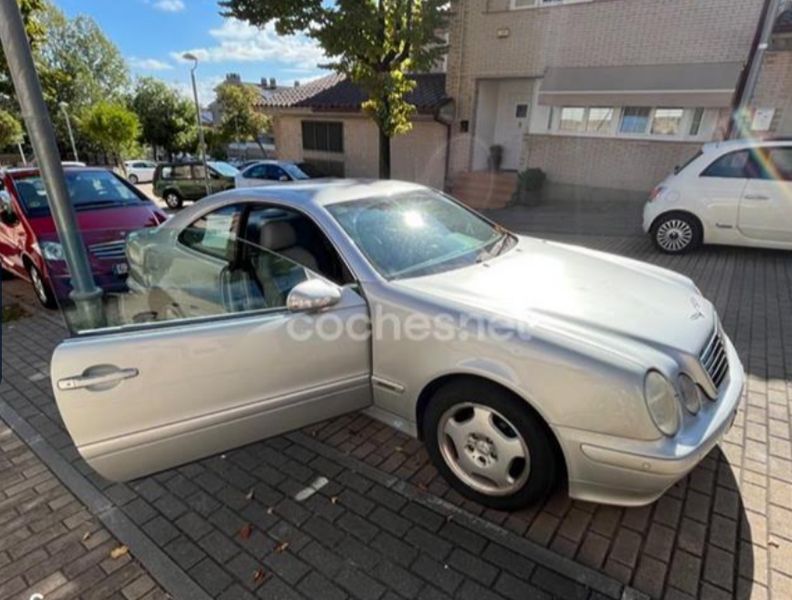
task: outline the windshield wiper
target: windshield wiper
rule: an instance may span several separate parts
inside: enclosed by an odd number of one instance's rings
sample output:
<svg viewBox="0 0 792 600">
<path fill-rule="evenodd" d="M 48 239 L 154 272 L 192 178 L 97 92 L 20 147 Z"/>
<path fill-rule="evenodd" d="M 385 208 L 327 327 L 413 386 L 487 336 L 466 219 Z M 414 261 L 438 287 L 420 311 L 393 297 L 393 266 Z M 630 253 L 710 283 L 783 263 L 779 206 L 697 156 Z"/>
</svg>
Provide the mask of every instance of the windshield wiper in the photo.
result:
<svg viewBox="0 0 792 600">
<path fill-rule="evenodd" d="M 503 251 L 505 244 L 510 238 L 509 233 L 503 232 L 495 241 L 485 247 L 476 257 L 476 262 L 480 263 L 493 258 L 499 255 Z"/>
</svg>

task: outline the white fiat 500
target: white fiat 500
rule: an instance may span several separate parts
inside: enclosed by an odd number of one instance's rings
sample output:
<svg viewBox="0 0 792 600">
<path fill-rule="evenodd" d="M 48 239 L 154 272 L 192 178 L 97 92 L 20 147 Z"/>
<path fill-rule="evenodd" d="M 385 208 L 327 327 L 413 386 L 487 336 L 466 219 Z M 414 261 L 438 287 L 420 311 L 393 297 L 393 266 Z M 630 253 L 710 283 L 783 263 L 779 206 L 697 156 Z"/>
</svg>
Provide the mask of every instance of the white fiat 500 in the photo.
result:
<svg viewBox="0 0 792 600">
<path fill-rule="evenodd" d="M 792 250 L 792 140 L 765 141 L 757 140 L 737 140 L 706 145 L 687 163 L 679 168 L 654 189 L 644 209 L 643 227 L 660 250 L 669 253 L 683 253 L 704 244 L 726 244 Z"/>
<path fill-rule="evenodd" d="M 52 380 L 59 409 L 80 453 L 101 475 L 116 480 L 135 478 L 358 409 L 424 441 L 433 463 L 457 490 L 482 504 L 504 510 L 519 508 L 547 493 L 563 474 L 573 498 L 626 505 L 649 504 L 698 464 L 732 425 L 745 380 L 741 363 L 712 306 L 687 277 L 648 264 L 572 246 L 512 234 L 441 193 L 410 183 L 338 180 L 233 190 L 203 200 L 154 229 L 132 233 L 128 238 L 129 292 L 105 298 L 107 324 L 85 326 L 76 312 L 65 310 L 76 336 L 59 345 L 52 360 Z"/>
</svg>

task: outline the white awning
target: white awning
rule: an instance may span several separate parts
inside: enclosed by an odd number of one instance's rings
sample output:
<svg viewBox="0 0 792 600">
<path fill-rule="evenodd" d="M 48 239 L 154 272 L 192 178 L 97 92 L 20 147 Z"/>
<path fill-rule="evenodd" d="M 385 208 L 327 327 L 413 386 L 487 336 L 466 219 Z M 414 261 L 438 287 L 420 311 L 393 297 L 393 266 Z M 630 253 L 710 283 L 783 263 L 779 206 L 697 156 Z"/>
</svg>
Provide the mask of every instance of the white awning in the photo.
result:
<svg viewBox="0 0 792 600">
<path fill-rule="evenodd" d="M 689 64 L 599 67 L 548 68 L 542 81 L 539 96 L 539 103 L 543 105 L 570 106 L 626 106 L 693 107 L 717 108 L 730 106 L 742 68 L 742 63 L 697 63 Z"/>
</svg>

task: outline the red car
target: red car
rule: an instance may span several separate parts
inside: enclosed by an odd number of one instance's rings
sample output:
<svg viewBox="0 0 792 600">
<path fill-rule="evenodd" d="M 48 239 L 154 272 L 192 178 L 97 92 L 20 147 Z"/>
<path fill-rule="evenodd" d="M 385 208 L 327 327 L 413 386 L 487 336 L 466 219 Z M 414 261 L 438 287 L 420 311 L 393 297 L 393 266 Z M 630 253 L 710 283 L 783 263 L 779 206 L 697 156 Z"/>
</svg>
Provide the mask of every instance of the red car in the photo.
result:
<svg viewBox="0 0 792 600">
<path fill-rule="evenodd" d="M 158 225 L 166 220 L 166 215 L 144 195 L 123 179 L 107 169 L 79 167 L 65 169 L 66 183 L 97 285 L 109 292 L 126 292 L 126 235 L 133 231 Z M 66 299 L 71 289 L 68 269 L 51 214 L 44 184 L 38 168 L 20 168 L 0 172 L 0 268 L 32 282 L 37 298 L 48 308 L 56 307 L 56 299 Z"/>
</svg>

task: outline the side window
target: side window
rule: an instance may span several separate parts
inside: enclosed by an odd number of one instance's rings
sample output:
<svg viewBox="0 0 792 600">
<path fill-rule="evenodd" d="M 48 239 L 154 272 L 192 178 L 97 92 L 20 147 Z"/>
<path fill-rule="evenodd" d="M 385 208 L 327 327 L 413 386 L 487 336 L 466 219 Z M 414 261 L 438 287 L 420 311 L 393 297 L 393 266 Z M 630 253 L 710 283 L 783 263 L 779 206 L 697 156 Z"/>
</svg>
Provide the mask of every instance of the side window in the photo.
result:
<svg viewBox="0 0 792 600">
<path fill-rule="evenodd" d="M 727 154 L 714 161 L 710 166 L 706 168 L 702 174 L 703 177 L 731 178 L 754 178 L 758 176 L 758 169 L 752 155 L 751 151 L 747 150 L 743 150 Z"/>
<path fill-rule="evenodd" d="M 259 165 L 252 167 L 245 172 L 245 178 L 262 179 L 266 179 L 266 170 L 264 165 Z"/>
<path fill-rule="evenodd" d="M 178 179 L 187 180 L 191 178 L 191 169 L 190 165 L 177 165 L 172 168 L 172 179 Z"/>
<path fill-rule="evenodd" d="M 173 171 L 172 167 L 168 166 L 163 166 L 161 169 L 160 174 L 160 178 L 164 180 L 169 180 L 173 178 Z"/>
<path fill-rule="evenodd" d="M 280 181 L 282 176 L 286 175 L 285 171 L 278 165 L 268 164 L 266 167 L 266 179 L 274 181 Z"/>
<path fill-rule="evenodd" d="M 201 218 L 194 222 L 182 231 L 179 236 L 179 242 L 192 249 L 220 259 L 229 260 L 233 259 L 234 242 L 236 241 L 242 209 L 238 204 L 220 209 Z"/>
<path fill-rule="evenodd" d="M 778 148 L 769 148 L 768 151 L 769 164 L 772 170 L 772 177 L 781 181 L 792 182 L 792 147 L 780 147 Z"/>
<path fill-rule="evenodd" d="M 192 168 L 192 175 L 193 179 L 200 180 L 205 180 L 205 169 L 203 165 L 194 165 Z"/>
</svg>

